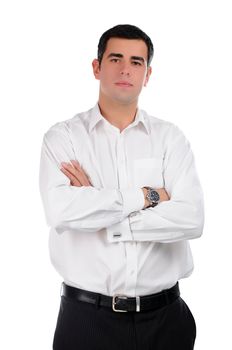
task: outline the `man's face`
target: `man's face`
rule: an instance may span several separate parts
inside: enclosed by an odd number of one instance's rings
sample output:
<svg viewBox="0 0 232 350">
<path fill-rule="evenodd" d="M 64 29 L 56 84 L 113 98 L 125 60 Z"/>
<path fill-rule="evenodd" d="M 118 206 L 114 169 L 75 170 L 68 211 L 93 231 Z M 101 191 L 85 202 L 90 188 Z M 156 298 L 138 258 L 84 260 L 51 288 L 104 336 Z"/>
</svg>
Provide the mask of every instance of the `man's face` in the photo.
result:
<svg viewBox="0 0 232 350">
<path fill-rule="evenodd" d="M 100 80 L 100 97 L 109 99 L 122 104 L 130 104 L 136 101 L 142 89 L 148 82 L 151 72 L 151 67 L 147 68 L 147 47 L 143 40 L 132 40 L 117 38 L 112 38 L 107 42 L 107 46 L 102 59 L 101 66 L 99 66 L 99 62 L 96 58 L 93 62 L 93 70 L 96 79 Z"/>
</svg>

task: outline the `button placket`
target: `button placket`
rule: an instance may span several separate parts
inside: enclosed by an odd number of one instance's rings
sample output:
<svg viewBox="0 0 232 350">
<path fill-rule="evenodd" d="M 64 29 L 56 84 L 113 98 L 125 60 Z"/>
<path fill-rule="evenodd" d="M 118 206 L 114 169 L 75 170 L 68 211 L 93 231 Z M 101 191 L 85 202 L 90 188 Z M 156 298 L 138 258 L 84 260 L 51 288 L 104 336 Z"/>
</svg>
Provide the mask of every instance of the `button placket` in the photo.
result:
<svg viewBox="0 0 232 350">
<path fill-rule="evenodd" d="M 136 242 L 127 242 L 125 243 L 126 255 L 126 260 L 127 267 L 126 274 L 125 289 L 125 293 L 129 295 L 135 296 L 135 292 L 137 280 L 137 251 Z"/>
<path fill-rule="evenodd" d="M 129 295 L 135 295 L 135 290 L 137 282 L 137 251 L 136 242 L 124 242 L 126 253 L 126 265 L 125 288 L 125 293 Z M 126 168 L 126 157 L 124 147 L 124 134 L 119 134 L 118 136 L 116 149 L 118 176 L 118 182 L 119 188 L 129 188 L 128 180 L 128 176 Z M 119 232 L 114 232 L 117 234 Z"/>
<path fill-rule="evenodd" d="M 119 134 L 117 142 L 117 160 L 118 176 L 119 188 L 125 188 L 128 186 L 127 181 L 126 165 L 124 148 L 123 135 L 121 134 Z"/>
</svg>

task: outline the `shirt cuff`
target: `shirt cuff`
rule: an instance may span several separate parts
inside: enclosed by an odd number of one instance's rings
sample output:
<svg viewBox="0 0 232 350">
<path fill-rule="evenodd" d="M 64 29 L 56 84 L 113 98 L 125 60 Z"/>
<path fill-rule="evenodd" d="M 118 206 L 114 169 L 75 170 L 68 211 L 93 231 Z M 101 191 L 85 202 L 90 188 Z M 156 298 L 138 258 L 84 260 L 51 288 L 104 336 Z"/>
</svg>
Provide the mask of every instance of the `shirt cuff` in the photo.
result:
<svg viewBox="0 0 232 350">
<path fill-rule="evenodd" d="M 120 189 L 123 201 L 123 213 L 122 217 L 123 219 L 133 212 L 141 210 L 144 207 L 145 203 L 144 196 L 143 192 L 141 188 L 128 188 L 126 189 Z"/>
</svg>

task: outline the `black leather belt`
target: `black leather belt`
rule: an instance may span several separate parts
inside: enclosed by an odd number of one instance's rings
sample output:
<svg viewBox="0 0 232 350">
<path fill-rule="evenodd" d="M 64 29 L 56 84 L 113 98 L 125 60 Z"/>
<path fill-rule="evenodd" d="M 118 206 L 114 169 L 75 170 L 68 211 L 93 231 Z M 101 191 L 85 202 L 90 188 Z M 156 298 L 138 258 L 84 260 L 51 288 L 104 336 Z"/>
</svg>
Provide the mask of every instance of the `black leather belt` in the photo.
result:
<svg viewBox="0 0 232 350">
<path fill-rule="evenodd" d="M 112 297 L 89 291 L 84 290 L 66 285 L 65 283 L 62 283 L 62 287 L 61 296 L 65 296 L 65 297 L 80 301 L 102 306 L 112 308 L 113 311 L 118 312 L 138 312 L 151 310 L 158 309 L 172 303 L 174 301 L 180 296 L 178 281 L 172 288 L 164 290 L 158 293 L 139 297 L 129 297 L 120 294 L 116 294 Z"/>
</svg>

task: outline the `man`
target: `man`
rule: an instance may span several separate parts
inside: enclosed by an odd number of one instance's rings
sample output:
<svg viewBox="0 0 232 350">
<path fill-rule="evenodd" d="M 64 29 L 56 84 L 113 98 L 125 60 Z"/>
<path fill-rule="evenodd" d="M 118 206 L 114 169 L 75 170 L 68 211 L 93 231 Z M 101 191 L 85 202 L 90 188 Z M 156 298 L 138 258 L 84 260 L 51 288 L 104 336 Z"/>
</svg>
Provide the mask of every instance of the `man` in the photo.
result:
<svg viewBox="0 0 232 350">
<path fill-rule="evenodd" d="M 203 227 L 203 202 L 201 188 L 195 168 L 193 155 L 188 142 L 181 131 L 171 123 L 152 117 L 138 107 L 138 98 L 143 87 L 147 85 L 152 71 L 150 64 L 153 54 L 153 46 L 149 37 L 137 27 L 129 25 L 118 25 L 105 32 L 100 39 L 98 47 L 98 59 L 94 59 L 92 65 L 95 78 L 100 81 L 99 99 L 95 107 L 70 119 L 53 125 L 44 136 L 41 155 L 40 188 L 48 224 L 50 225 L 50 251 L 52 262 L 63 279 L 60 309 L 53 344 L 55 350 L 81 349 L 90 350 L 122 350 L 126 349 L 187 350 L 193 349 L 196 333 L 195 321 L 187 305 L 180 297 L 178 280 L 190 275 L 194 267 L 188 240 L 201 236 Z"/>
</svg>

